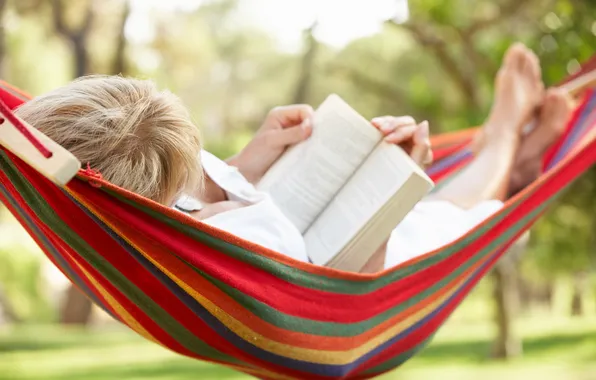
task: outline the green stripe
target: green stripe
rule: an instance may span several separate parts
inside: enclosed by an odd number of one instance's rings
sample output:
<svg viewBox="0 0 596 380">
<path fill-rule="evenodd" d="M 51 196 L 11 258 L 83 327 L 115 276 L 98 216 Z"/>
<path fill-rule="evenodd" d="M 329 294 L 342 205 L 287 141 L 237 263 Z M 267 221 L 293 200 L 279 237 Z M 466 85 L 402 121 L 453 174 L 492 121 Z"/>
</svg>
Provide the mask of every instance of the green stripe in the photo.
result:
<svg viewBox="0 0 596 380">
<path fill-rule="evenodd" d="M 430 337 L 423 341 L 413 348 L 405 352 L 403 352 L 377 366 L 374 367 L 367 370 L 362 373 L 364 375 L 376 375 L 381 374 L 388 371 L 396 369 L 403 364 L 416 355 L 421 351 L 428 346 L 430 342 L 434 339 L 434 333 Z"/>
<path fill-rule="evenodd" d="M 112 266 L 61 220 L 35 189 L 19 172 L 4 153 L 0 152 L 0 165 L 6 173 L 15 187 L 40 219 L 64 240 L 71 247 L 100 273 L 114 286 L 123 293 L 136 305 L 141 308 L 148 317 L 153 320 L 173 338 L 188 350 L 214 360 L 223 361 L 234 364 L 245 365 L 246 364 L 213 348 L 195 336 L 178 322 L 116 269 Z"/>
<path fill-rule="evenodd" d="M 435 264 L 456 253 L 461 249 L 485 234 L 488 230 L 501 221 L 512 210 L 526 199 L 520 200 L 508 208 L 501 211 L 495 217 L 465 239 L 457 244 L 446 248 L 442 251 L 415 264 L 400 269 L 372 281 L 356 281 L 332 278 L 307 272 L 282 263 L 218 239 L 206 233 L 189 226 L 149 208 L 136 203 L 109 191 L 114 196 L 154 218 L 168 225 L 194 239 L 234 258 L 259 268 L 281 279 L 305 288 L 314 289 L 333 293 L 359 295 L 370 293 L 392 283 L 396 282 L 421 270 Z"/>
<path fill-rule="evenodd" d="M 354 323 L 323 322 L 297 317 L 283 313 L 223 282 L 193 267 L 198 274 L 213 284 L 249 311 L 263 320 L 285 330 L 326 337 L 352 337 L 366 332 L 407 309 L 432 296 L 442 289 L 450 282 L 461 277 L 462 274 L 488 254 L 492 254 L 494 250 L 506 242 L 543 210 L 547 205 L 543 204 L 536 210 L 519 221 L 509 230 L 440 281 L 411 298 L 394 307 L 367 320 Z"/>
</svg>

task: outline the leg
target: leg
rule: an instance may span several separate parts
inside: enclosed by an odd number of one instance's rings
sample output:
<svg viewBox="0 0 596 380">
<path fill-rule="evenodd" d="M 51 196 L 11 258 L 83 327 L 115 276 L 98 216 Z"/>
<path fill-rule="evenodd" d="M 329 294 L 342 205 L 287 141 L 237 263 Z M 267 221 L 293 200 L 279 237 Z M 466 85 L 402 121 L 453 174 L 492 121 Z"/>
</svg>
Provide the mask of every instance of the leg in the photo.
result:
<svg viewBox="0 0 596 380">
<path fill-rule="evenodd" d="M 565 91 L 561 89 L 552 88 L 547 90 L 543 104 L 541 108 L 537 127 L 522 139 L 512 170 L 507 192 L 509 196 L 513 195 L 521 190 L 535 180 L 540 174 L 542 167 L 543 157 L 546 152 L 557 140 L 561 136 L 568 121 L 571 116 L 573 101 L 569 94 Z"/>
<path fill-rule="evenodd" d="M 543 86 L 541 81 L 538 60 L 531 52 L 521 45 L 516 45 L 509 50 L 496 80 L 495 102 L 490 115 L 483 129 L 481 144 L 477 146 L 477 154 L 473 162 L 436 193 L 416 206 L 393 232 L 387 244 L 383 261 L 382 252 L 377 251 L 363 271 L 370 273 L 393 266 L 430 251 L 455 240 L 501 206 L 500 202 L 491 200 L 503 200 L 506 195 L 509 178 L 514 164 L 522 129 L 533 116 L 543 96 Z"/>
<path fill-rule="evenodd" d="M 430 199 L 448 201 L 459 207 L 466 209 L 473 207 L 480 202 L 493 199 L 503 200 L 506 196 L 508 183 L 518 146 L 522 129 L 532 118 L 542 98 L 543 88 L 538 60 L 533 53 L 521 45 L 514 45 L 507 53 L 496 80 L 495 101 L 489 117 L 483 128 L 481 147 L 473 162 Z"/>
</svg>

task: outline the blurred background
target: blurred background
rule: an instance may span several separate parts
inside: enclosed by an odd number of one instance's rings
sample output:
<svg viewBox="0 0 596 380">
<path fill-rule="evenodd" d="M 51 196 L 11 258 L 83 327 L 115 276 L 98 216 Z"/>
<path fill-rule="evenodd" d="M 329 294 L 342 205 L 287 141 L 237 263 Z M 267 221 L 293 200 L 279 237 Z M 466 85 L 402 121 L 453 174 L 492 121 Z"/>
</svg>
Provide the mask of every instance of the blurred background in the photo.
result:
<svg viewBox="0 0 596 380">
<path fill-rule="evenodd" d="M 545 82 L 550 86 L 579 69 L 581 63 L 596 53 L 596 2 L 589 0 L 410 0 L 250 0 L 0 0 L 0 77 L 36 96 L 84 74 L 101 73 L 151 78 L 182 97 L 205 136 L 208 149 L 224 159 L 241 149 L 272 106 L 294 103 L 319 104 L 330 92 L 338 93 L 365 116 L 410 114 L 419 120 L 429 119 L 433 134 L 479 125 L 490 107 L 494 77 L 505 49 L 514 41 L 522 41 L 537 52 L 541 60 Z M 534 229 L 527 249 L 509 254 L 457 311 L 427 350 L 395 372 L 385 375 L 385 379 L 523 379 L 540 376 L 544 380 L 596 380 L 596 170 L 576 182 Z M 229 370 L 181 358 L 139 338 L 104 316 L 64 280 L 10 215 L 0 205 L 0 379 L 145 379 L 246 378 Z"/>
</svg>

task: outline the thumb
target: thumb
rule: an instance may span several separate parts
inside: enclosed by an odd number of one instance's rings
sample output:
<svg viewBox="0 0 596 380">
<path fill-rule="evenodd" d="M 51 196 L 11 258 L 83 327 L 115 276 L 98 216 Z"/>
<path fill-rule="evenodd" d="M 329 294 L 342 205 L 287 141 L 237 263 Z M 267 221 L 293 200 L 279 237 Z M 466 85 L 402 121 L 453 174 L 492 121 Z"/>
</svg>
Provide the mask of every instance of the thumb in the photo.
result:
<svg viewBox="0 0 596 380">
<path fill-rule="evenodd" d="M 271 140 L 276 147 L 293 145 L 301 142 L 308 138 L 311 135 L 312 129 L 310 122 L 306 121 L 301 124 L 301 125 L 280 130 L 271 131 L 274 135 Z"/>
</svg>

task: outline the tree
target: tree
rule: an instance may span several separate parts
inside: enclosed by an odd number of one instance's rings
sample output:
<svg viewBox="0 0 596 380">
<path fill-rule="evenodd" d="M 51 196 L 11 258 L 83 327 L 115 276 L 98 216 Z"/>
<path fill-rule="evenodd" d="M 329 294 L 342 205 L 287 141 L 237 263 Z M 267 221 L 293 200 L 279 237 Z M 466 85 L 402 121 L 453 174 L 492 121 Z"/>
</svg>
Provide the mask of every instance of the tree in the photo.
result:
<svg viewBox="0 0 596 380">
<path fill-rule="evenodd" d="M 7 0 L 0 0 L 0 77 L 3 78 L 5 77 L 5 72 L 4 65 L 5 67 L 6 44 L 6 39 L 4 21 L 4 16 L 6 11 L 7 5 Z"/>
<path fill-rule="evenodd" d="M 78 27 L 69 25 L 67 14 L 68 10 L 64 5 L 64 0 L 52 0 L 52 17 L 55 30 L 59 35 L 68 40 L 71 45 L 73 50 L 74 66 L 74 77 L 80 77 L 90 72 L 90 60 L 87 47 L 87 41 L 95 19 L 94 4 L 92 0 L 88 1 L 84 11 L 84 16 Z"/>
<path fill-rule="evenodd" d="M 130 5 L 128 1 L 124 1 L 122 14 L 117 37 L 116 49 L 114 59 L 112 70 L 111 70 L 113 74 L 119 74 L 126 75 L 128 72 L 128 68 L 126 58 L 126 54 L 127 40 L 125 34 L 125 28 L 130 15 L 131 9 Z"/>
<path fill-rule="evenodd" d="M 314 22 L 312 26 L 305 30 L 304 34 L 305 50 L 301 60 L 300 70 L 295 94 L 294 95 L 292 104 L 302 104 L 307 102 L 311 82 L 313 74 L 313 67 L 319 43 L 314 36 L 314 31 L 316 30 L 317 22 Z"/>
<path fill-rule="evenodd" d="M 493 282 L 493 298 L 495 309 L 495 323 L 497 332 L 492 351 L 491 356 L 497 359 L 508 359 L 522 355 L 522 343 L 518 336 L 514 333 L 514 327 L 516 311 L 519 306 L 519 292 L 517 270 L 517 263 L 525 251 L 528 243 L 528 234 L 526 234 L 511 246 L 509 250 L 499 261 L 495 266 L 491 274 Z"/>
</svg>

